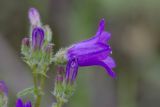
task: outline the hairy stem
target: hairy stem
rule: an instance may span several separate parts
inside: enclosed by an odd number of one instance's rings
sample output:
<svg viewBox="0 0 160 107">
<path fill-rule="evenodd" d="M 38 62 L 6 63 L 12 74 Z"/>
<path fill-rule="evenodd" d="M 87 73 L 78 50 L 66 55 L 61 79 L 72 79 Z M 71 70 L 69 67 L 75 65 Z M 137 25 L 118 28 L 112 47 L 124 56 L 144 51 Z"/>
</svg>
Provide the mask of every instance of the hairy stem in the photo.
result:
<svg viewBox="0 0 160 107">
<path fill-rule="evenodd" d="M 40 107 L 40 105 L 42 97 L 43 90 L 44 86 L 45 78 L 42 74 L 41 76 L 40 80 L 41 79 L 40 83 L 40 87 L 41 93 L 39 90 L 38 94 L 39 93 L 36 100 L 35 107 Z"/>
<path fill-rule="evenodd" d="M 36 81 L 35 83 L 34 81 L 35 91 L 36 90 L 38 91 L 34 93 L 37 95 L 36 96 L 35 107 L 40 107 L 42 96 L 44 87 L 45 79 L 44 75 L 40 75 L 40 81 L 39 90 L 37 86 L 37 79 L 35 79 L 33 80 Z M 47 69 L 46 67 L 44 70 L 45 74 L 47 70 Z M 34 75 L 36 75 L 35 78 L 37 78 L 37 74 Z"/>
<path fill-rule="evenodd" d="M 36 97 L 36 100 L 35 107 L 40 107 L 40 102 L 39 93 L 38 83 L 37 79 L 38 81 L 37 70 L 36 66 L 33 66 L 33 75 L 34 89 L 34 93 Z"/>
<path fill-rule="evenodd" d="M 59 97 L 57 100 L 57 103 L 53 106 L 56 107 L 62 107 L 64 103 Z"/>
</svg>

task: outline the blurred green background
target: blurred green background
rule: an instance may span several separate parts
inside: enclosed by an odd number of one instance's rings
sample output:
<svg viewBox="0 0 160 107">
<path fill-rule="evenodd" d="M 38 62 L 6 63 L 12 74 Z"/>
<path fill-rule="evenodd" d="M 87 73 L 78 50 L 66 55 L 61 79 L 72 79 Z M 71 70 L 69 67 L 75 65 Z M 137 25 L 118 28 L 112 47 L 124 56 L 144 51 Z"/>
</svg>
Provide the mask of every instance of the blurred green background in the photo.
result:
<svg viewBox="0 0 160 107">
<path fill-rule="evenodd" d="M 105 17 L 106 23 L 106 30 L 112 32 L 112 36 L 110 43 L 114 53 L 112 55 L 116 61 L 117 66 L 114 70 L 117 74 L 117 78 L 113 79 L 108 76 L 103 68 L 97 67 L 90 67 L 80 68 L 79 74 L 77 80 L 77 89 L 74 95 L 64 107 L 160 107 L 160 0 L 0 0 L 0 80 L 5 80 L 9 88 L 9 107 L 14 107 L 17 92 L 32 85 L 32 79 L 31 72 L 27 65 L 21 60 L 20 47 L 22 37 L 28 36 L 29 22 L 27 14 L 30 7 L 34 7 L 38 9 L 41 15 L 42 22 L 45 24 L 49 24 L 53 32 L 53 40 L 55 44 L 54 52 L 55 52 L 61 47 L 65 47 L 71 44 L 88 38 L 95 34 L 100 19 Z M 55 67 L 51 64 L 51 69 L 48 73 L 49 77 L 46 83 L 45 89 L 46 93 L 45 97 L 42 102 L 42 107 L 51 107 L 51 102 L 55 101 L 55 98 L 51 95 L 54 85 Z"/>
</svg>

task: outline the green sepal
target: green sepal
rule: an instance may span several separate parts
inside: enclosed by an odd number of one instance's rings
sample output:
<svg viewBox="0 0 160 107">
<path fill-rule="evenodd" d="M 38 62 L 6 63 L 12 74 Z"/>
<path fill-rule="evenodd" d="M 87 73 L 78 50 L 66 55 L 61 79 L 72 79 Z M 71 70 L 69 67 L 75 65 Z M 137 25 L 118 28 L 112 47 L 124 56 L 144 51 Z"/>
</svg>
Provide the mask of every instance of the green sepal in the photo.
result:
<svg viewBox="0 0 160 107">
<path fill-rule="evenodd" d="M 55 86 L 54 92 L 51 93 L 56 97 L 57 101 L 60 101 L 65 103 L 68 102 L 69 99 L 73 94 L 75 90 L 75 84 L 69 84 L 64 81 L 63 83 L 56 83 Z"/>
</svg>

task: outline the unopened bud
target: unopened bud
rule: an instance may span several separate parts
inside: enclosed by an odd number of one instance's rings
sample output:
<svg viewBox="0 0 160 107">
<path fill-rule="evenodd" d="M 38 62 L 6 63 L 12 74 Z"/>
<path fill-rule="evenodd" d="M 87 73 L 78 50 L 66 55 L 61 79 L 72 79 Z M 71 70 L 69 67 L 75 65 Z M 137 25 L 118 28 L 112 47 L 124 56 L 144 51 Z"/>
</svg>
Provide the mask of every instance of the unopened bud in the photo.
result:
<svg viewBox="0 0 160 107">
<path fill-rule="evenodd" d="M 56 80 L 58 83 L 62 83 L 64 78 L 64 74 L 65 70 L 63 66 L 58 66 L 56 72 L 57 70 Z"/>
<path fill-rule="evenodd" d="M 49 54 L 52 53 L 53 49 L 53 43 L 52 45 L 51 43 L 47 45 L 45 49 L 45 52 Z"/>
<path fill-rule="evenodd" d="M 17 99 L 16 103 L 16 107 L 32 107 L 31 101 L 27 101 L 25 104 L 22 100 L 23 99 L 18 98 L 20 99 Z"/>
<path fill-rule="evenodd" d="M 42 28 L 38 27 L 37 27 L 33 29 L 32 36 L 32 47 L 34 50 L 37 49 L 41 49 L 42 46 L 44 41 L 44 30 Z"/>
<path fill-rule="evenodd" d="M 51 42 L 52 38 L 52 33 L 51 28 L 47 25 L 44 26 L 45 32 L 46 37 L 45 35 L 45 37 L 48 42 Z"/>
<path fill-rule="evenodd" d="M 22 41 L 22 45 L 28 47 L 30 46 L 30 42 L 29 38 L 23 38 Z"/>
<path fill-rule="evenodd" d="M 36 11 L 38 10 L 34 8 L 30 8 L 28 14 L 29 19 L 32 26 L 40 26 L 40 22 L 41 24 L 40 20 L 40 16 L 38 11 Z"/>
</svg>

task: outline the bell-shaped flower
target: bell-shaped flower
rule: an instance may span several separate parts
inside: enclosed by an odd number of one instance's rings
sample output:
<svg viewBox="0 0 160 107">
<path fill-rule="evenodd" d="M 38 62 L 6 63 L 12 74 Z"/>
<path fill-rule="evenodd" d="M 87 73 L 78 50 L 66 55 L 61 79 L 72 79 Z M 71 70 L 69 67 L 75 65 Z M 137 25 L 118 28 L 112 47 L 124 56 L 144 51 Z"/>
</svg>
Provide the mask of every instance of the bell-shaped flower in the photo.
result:
<svg viewBox="0 0 160 107">
<path fill-rule="evenodd" d="M 113 68 L 116 66 L 115 62 L 110 55 L 112 52 L 111 48 L 108 43 L 109 39 L 110 39 L 111 35 L 110 33 L 105 31 L 105 23 L 104 19 L 102 19 L 99 24 L 99 25 L 96 35 L 91 38 L 87 40 L 79 42 L 79 43 L 74 44 L 70 47 L 68 49 L 66 53 L 67 64 L 66 69 L 66 78 L 74 80 L 76 78 L 78 70 L 78 67 L 91 66 L 95 66 L 95 65 L 104 67 L 107 72 L 110 76 L 114 78 L 116 76 L 112 69 Z"/>
</svg>

